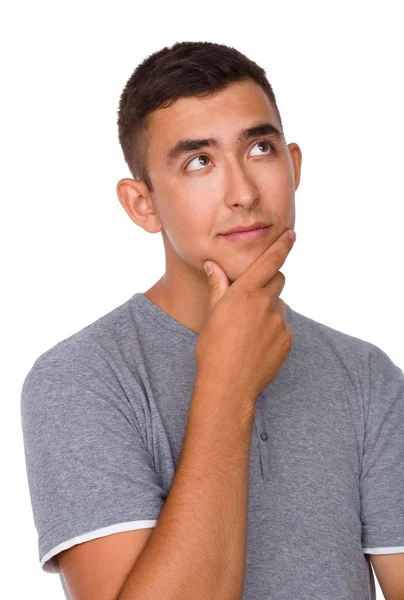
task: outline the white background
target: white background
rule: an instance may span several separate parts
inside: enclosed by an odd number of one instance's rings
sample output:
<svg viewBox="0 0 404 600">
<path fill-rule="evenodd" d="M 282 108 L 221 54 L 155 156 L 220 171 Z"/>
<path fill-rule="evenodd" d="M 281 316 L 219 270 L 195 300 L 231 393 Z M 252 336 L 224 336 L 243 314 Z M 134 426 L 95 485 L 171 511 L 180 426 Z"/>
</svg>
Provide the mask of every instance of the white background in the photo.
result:
<svg viewBox="0 0 404 600">
<path fill-rule="evenodd" d="M 116 181 L 130 175 L 118 143 L 116 121 L 119 96 L 132 71 L 148 54 L 179 41 L 211 41 L 234 46 L 263 67 L 276 95 L 288 143 L 297 141 L 303 152 L 301 183 L 296 193 L 296 246 L 282 269 L 287 279 L 282 298 L 295 310 L 329 326 L 378 345 L 403 369 L 403 204 L 403 36 L 399 2 L 253 2 L 142 2 L 17 2 L 3 2 L 0 18 L 1 70 L 1 212 L 2 301 L 1 347 L 2 355 L 1 450 L 4 489 L 1 498 L 2 542 L 2 590 L 9 589 L 7 597 L 52 600 L 64 598 L 58 576 L 41 572 L 37 551 L 37 542 L 26 477 L 20 421 L 20 393 L 23 380 L 38 355 L 121 304 L 136 292 L 145 291 L 165 272 L 162 236 L 148 234 L 130 220 L 116 197 Z M 378 598 L 384 598 L 377 583 Z"/>
</svg>

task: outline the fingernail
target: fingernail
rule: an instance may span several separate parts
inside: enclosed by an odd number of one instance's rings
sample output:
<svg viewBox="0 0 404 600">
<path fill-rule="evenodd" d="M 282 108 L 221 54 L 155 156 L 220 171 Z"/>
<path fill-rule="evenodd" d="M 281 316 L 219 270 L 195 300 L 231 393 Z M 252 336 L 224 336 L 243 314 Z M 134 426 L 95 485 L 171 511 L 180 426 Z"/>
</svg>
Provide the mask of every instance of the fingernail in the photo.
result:
<svg viewBox="0 0 404 600">
<path fill-rule="evenodd" d="M 288 234 L 292 240 L 296 240 L 296 232 L 293 230 L 288 230 Z"/>
<path fill-rule="evenodd" d="M 208 276 L 212 274 L 213 270 L 211 263 L 207 263 L 203 265 L 205 266 L 204 267 L 205 271 Z"/>
</svg>

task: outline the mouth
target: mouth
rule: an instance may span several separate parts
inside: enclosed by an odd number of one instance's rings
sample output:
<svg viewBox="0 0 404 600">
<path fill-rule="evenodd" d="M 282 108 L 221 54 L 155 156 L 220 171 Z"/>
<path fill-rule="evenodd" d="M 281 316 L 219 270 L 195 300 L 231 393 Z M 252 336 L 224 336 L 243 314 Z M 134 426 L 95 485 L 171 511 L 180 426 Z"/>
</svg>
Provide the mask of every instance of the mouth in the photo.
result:
<svg viewBox="0 0 404 600">
<path fill-rule="evenodd" d="M 221 234 L 222 237 L 230 241 L 247 242 L 256 240 L 264 238 L 267 234 L 271 226 L 267 226 L 263 227 L 259 227 L 251 230 L 238 232 L 234 232 L 226 234 Z"/>
</svg>

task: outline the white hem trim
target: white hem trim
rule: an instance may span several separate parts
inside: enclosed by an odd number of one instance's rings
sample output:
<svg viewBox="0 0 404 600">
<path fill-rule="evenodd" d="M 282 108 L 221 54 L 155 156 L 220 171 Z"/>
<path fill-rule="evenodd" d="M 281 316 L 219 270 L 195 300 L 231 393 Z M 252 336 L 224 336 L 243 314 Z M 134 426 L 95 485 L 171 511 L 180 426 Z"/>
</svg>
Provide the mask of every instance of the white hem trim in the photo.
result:
<svg viewBox="0 0 404 600">
<path fill-rule="evenodd" d="M 389 554 L 400 553 L 404 553 L 404 546 L 400 546 L 402 547 L 381 547 L 367 548 L 363 548 L 363 552 L 365 553 L 374 554 Z"/>
<path fill-rule="evenodd" d="M 40 561 L 41 568 L 46 572 L 53 573 L 61 573 L 57 560 L 53 559 L 56 554 L 77 544 L 108 535 L 121 532 L 146 528 L 151 528 L 156 526 L 158 520 L 139 520 L 135 521 L 125 522 L 112 525 L 95 530 L 70 539 L 57 545 L 45 554 Z"/>
</svg>

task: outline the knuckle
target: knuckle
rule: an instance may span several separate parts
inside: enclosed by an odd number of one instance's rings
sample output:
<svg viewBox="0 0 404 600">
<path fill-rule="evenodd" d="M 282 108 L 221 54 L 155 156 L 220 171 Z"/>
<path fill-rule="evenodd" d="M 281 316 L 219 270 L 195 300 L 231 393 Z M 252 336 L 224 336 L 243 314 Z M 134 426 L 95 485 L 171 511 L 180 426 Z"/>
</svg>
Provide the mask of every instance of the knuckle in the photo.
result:
<svg viewBox="0 0 404 600">
<path fill-rule="evenodd" d="M 280 271 L 278 271 L 277 276 L 279 280 L 280 280 L 282 284 L 285 284 L 286 278 L 284 274 Z"/>
<path fill-rule="evenodd" d="M 279 250 L 274 250 L 272 256 L 273 263 L 276 265 L 281 264 L 283 261 L 283 255 L 281 251 Z"/>
<path fill-rule="evenodd" d="M 273 320 L 275 325 L 277 329 L 282 330 L 283 330 L 285 326 L 284 319 L 282 315 L 282 314 L 277 311 L 275 311 L 273 316 Z"/>
<path fill-rule="evenodd" d="M 240 292 L 244 300 L 248 302 L 250 300 L 254 297 L 255 293 L 255 289 L 252 287 L 247 286 L 243 286 Z"/>
</svg>

